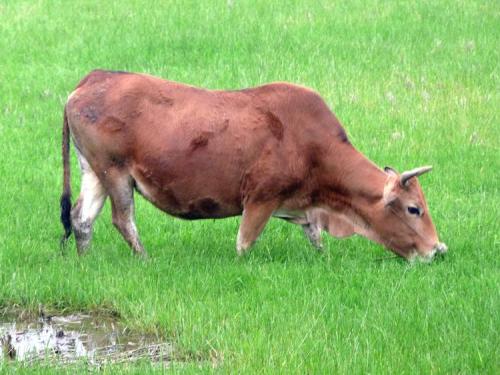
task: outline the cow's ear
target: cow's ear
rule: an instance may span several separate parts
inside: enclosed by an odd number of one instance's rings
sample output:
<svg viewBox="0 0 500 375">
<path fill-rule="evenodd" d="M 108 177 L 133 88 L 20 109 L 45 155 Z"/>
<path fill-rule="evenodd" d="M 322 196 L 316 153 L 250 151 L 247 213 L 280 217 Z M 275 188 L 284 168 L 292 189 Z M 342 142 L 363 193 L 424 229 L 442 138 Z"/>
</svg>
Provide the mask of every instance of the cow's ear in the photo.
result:
<svg viewBox="0 0 500 375">
<path fill-rule="evenodd" d="M 390 205 L 397 199 L 400 188 L 399 183 L 399 175 L 397 174 L 393 175 L 391 174 L 387 180 L 384 187 L 383 196 L 384 205 L 386 206 Z"/>
<path fill-rule="evenodd" d="M 387 166 L 385 168 L 384 166 L 384 171 L 388 174 L 393 176 L 397 176 L 399 175 L 397 171 L 391 167 Z"/>
</svg>

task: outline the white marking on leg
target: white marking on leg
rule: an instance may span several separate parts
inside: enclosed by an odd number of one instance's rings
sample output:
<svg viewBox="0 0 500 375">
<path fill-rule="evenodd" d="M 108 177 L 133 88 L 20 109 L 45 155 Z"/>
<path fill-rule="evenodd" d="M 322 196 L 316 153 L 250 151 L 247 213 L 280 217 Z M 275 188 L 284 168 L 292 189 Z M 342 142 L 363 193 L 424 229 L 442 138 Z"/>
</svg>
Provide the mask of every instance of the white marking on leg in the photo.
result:
<svg viewBox="0 0 500 375">
<path fill-rule="evenodd" d="M 77 152 L 82 174 L 81 188 L 80 195 L 76 204 L 72 210 L 71 217 L 79 254 L 83 254 L 87 249 L 92 237 L 92 226 L 95 219 L 99 213 L 103 205 L 107 195 L 103 186 L 83 156 Z"/>
<path fill-rule="evenodd" d="M 237 236 L 237 245 L 236 247 L 238 255 L 242 255 L 244 252 L 246 248 L 243 243 L 242 240 L 241 227 L 240 225 Z"/>
<path fill-rule="evenodd" d="M 251 245 L 252 243 L 247 240 L 245 240 L 242 231 L 242 225 L 240 225 L 237 236 L 237 242 L 236 246 L 237 254 L 241 257 Z M 244 215 L 245 211 L 244 209 L 242 215 Z"/>
<path fill-rule="evenodd" d="M 80 219 L 83 223 L 89 221 L 91 224 L 97 216 L 102 208 L 106 197 L 105 189 L 84 157 L 78 153 L 78 157 L 80 164 L 82 175 L 81 189 L 80 196 L 81 202 Z"/>
<path fill-rule="evenodd" d="M 81 210 L 81 220 L 84 221 L 90 220 L 92 222 L 96 217 L 99 213 L 104 203 L 106 196 L 105 191 L 102 185 L 95 174 L 92 172 L 85 172 L 82 177 L 82 184 L 80 196 L 82 197 Z"/>
</svg>

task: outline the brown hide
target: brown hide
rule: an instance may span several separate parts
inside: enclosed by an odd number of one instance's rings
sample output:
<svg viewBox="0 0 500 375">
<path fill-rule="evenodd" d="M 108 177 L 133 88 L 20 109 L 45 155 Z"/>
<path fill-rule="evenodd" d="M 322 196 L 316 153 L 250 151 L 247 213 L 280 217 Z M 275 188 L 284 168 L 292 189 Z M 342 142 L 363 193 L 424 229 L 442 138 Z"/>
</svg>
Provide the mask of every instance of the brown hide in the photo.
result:
<svg viewBox="0 0 500 375">
<path fill-rule="evenodd" d="M 287 84 L 273 84 L 254 89 L 235 91 L 209 91 L 175 83 L 144 75 L 114 73 L 97 71 L 85 78 L 67 104 L 67 112 L 74 140 L 80 152 L 86 156 L 92 167 L 98 174 L 112 167 L 127 169 L 148 198 L 161 209 L 173 215 L 186 218 L 223 217 L 241 214 L 246 198 L 261 201 L 277 198 L 283 202 L 298 196 L 303 199 L 298 206 L 310 206 L 313 187 L 317 185 L 316 176 L 310 174 L 318 169 L 320 159 L 329 149 L 331 142 L 339 143 L 336 148 L 349 147 L 343 130 L 319 97 L 310 90 Z M 295 108 L 294 113 L 290 113 L 289 108 Z"/>
<path fill-rule="evenodd" d="M 415 239 L 415 233 L 405 230 L 404 239 L 395 243 L 394 232 L 400 225 L 388 230 L 384 225 L 397 217 L 383 203 L 384 187 L 389 176 L 370 162 L 350 144 L 343 128 L 318 94 L 306 88 L 286 83 L 274 83 L 254 88 L 234 91 L 206 90 L 142 74 L 101 71 L 91 73 L 82 80 L 67 102 L 66 113 L 72 137 L 80 155 L 86 160 L 112 199 L 116 179 L 125 179 L 158 208 L 172 215 L 185 219 L 220 218 L 242 214 L 245 208 L 258 210 L 265 207 L 265 214 L 253 215 L 247 212 L 247 222 L 259 220 L 263 223 L 253 223 L 257 236 L 271 212 L 281 210 L 305 213 L 321 207 L 321 226 L 332 234 L 341 237 L 357 232 L 383 244 L 407 257 L 413 248 L 426 253 L 438 242 L 432 222 L 423 229 L 425 239 Z M 426 208 L 422 195 L 417 202 Z M 417 181 L 413 178 L 417 190 L 421 192 Z"/>
</svg>

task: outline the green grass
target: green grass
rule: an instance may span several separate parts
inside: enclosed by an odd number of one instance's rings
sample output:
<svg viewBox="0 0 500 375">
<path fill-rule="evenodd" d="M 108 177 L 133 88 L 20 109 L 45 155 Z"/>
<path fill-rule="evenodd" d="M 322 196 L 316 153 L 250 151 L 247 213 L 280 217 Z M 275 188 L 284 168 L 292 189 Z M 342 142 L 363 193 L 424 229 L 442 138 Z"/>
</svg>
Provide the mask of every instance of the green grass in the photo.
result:
<svg viewBox="0 0 500 375">
<path fill-rule="evenodd" d="M 220 363 L 217 371 L 236 373 L 385 373 L 400 374 L 433 373 L 500 373 L 499 326 L 499 190 L 500 150 L 499 127 L 500 87 L 499 83 L 500 7 L 496 1 L 352 1 L 348 2 L 284 1 L 181 1 L 156 4 L 144 1 L 1 1 L 0 6 L 0 178 L 0 307 L 16 306 L 36 311 L 38 304 L 61 311 L 108 309 L 115 311 L 134 329 L 153 331 L 174 342 L 180 353 L 203 359 L 202 370 L 211 371 L 211 357 Z M 87 257 L 78 258 L 72 241 L 67 256 L 60 256 L 59 196 L 61 192 L 62 167 L 60 151 L 63 104 L 80 78 L 94 68 L 138 71 L 209 88 L 241 88 L 281 79 L 316 88 L 342 121 L 354 145 L 380 166 L 389 165 L 401 170 L 432 163 L 434 171 L 421 179 L 438 231 L 451 250 L 445 259 L 427 265 L 386 258 L 389 252 L 361 237 L 340 241 L 328 238 L 324 255 L 314 252 L 297 227 L 272 220 L 249 256 L 238 260 L 234 248 L 239 219 L 187 222 L 168 217 L 137 197 L 137 225 L 152 259 L 146 263 L 131 256 L 127 246 L 111 224 L 109 202 L 96 224 L 93 247 Z M 162 371 L 145 364 L 106 368 L 110 372 Z M 74 150 L 72 154 L 73 189 L 78 192 L 79 176 Z M 175 366 L 174 370 L 197 372 L 199 364 Z M 0 364 L 0 371 L 14 371 L 17 366 Z"/>
</svg>

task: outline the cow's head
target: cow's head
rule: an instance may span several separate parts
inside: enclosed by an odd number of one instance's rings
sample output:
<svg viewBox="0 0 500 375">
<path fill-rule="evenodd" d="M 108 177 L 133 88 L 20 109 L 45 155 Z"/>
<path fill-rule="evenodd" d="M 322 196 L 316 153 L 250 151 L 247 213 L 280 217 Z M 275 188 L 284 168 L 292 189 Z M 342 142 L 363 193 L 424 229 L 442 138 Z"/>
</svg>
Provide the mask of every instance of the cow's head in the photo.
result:
<svg viewBox="0 0 500 375">
<path fill-rule="evenodd" d="M 399 255 L 408 259 L 418 256 L 428 260 L 432 259 L 435 253 L 443 253 L 447 251 L 446 245 L 439 242 L 437 234 L 422 191 L 417 179 L 418 176 L 431 170 L 431 167 L 423 167 L 399 174 L 393 168 L 385 167 L 386 178 L 384 190 L 380 192 L 381 198 L 368 207 L 363 207 L 365 219 L 361 219 L 358 215 L 348 211 L 333 211 L 326 208 L 315 208 L 307 211 L 307 221 L 311 226 L 306 233 L 311 241 L 320 248 L 320 237 L 312 235 L 308 232 L 317 233 L 310 229 L 324 230 L 333 236 L 340 238 L 358 234 L 377 242 L 383 245 Z"/>
<path fill-rule="evenodd" d="M 418 255 L 426 259 L 431 259 L 435 253 L 444 253 L 447 249 L 446 245 L 440 242 L 417 177 L 431 170 L 433 167 L 421 167 L 399 174 L 393 169 L 386 166 L 385 170 L 387 177 L 383 193 L 382 203 L 383 207 L 380 219 L 373 223 L 373 228 L 376 233 L 376 240 L 405 258 L 411 258 Z"/>
</svg>

